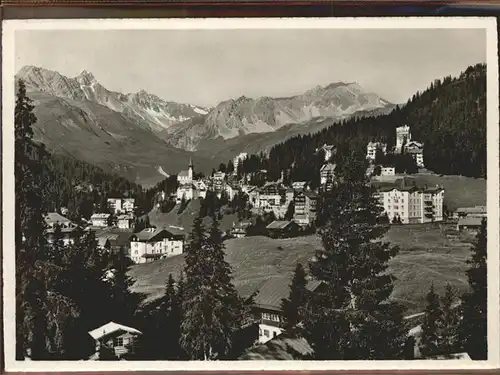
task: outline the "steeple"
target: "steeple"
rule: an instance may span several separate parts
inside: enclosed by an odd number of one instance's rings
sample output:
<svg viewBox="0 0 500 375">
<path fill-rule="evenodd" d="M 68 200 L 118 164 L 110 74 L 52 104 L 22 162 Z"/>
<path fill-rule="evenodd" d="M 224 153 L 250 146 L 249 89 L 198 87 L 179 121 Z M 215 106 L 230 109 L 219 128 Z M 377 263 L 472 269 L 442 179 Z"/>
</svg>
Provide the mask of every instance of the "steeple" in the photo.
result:
<svg viewBox="0 0 500 375">
<path fill-rule="evenodd" d="M 189 168 L 193 168 L 193 164 L 192 159 L 191 157 L 189 163 Z"/>
<path fill-rule="evenodd" d="M 193 162 L 192 164 L 192 159 L 190 158 L 188 173 L 188 176 L 191 182 L 193 179 L 194 171 Z"/>
</svg>

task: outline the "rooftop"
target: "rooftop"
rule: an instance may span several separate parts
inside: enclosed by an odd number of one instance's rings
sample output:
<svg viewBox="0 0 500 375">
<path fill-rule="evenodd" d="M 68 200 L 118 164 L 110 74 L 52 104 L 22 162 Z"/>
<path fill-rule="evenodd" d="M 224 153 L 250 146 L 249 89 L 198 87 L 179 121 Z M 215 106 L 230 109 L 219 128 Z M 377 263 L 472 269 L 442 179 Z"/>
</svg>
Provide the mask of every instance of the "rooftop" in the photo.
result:
<svg viewBox="0 0 500 375">
<path fill-rule="evenodd" d="M 472 207 L 465 207 L 457 208 L 456 212 L 459 213 L 473 214 L 474 213 L 487 213 L 487 207 L 485 206 L 476 206 Z"/>
<path fill-rule="evenodd" d="M 305 338 L 292 334 L 294 333 L 285 332 L 280 335 L 263 344 L 251 348 L 238 358 L 241 360 L 298 360 L 306 358 L 313 354 L 313 349 Z"/>
<path fill-rule="evenodd" d="M 290 291 L 291 278 L 283 277 L 278 276 L 271 278 L 261 286 L 254 298 L 254 302 L 257 307 L 273 310 L 280 310 L 282 299 L 288 298 Z M 310 280 L 306 287 L 309 291 L 314 292 L 322 282 L 315 280 Z"/>
<path fill-rule="evenodd" d="M 483 218 L 481 217 L 476 217 L 472 216 L 472 217 L 467 216 L 459 219 L 458 224 L 458 226 L 480 226 L 482 222 Z"/>
<path fill-rule="evenodd" d="M 71 221 L 67 218 L 56 212 L 48 212 L 45 217 L 45 221 L 47 224 L 64 223 L 70 223 Z"/>
<path fill-rule="evenodd" d="M 140 331 L 134 328 L 123 325 L 113 322 L 109 322 L 104 325 L 93 330 L 88 332 L 96 341 L 106 336 L 120 331 L 127 332 L 135 334 L 142 334 Z"/>
<path fill-rule="evenodd" d="M 91 220 L 94 219 L 106 219 L 110 217 L 112 215 L 105 213 L 96 213 L 91 216 Z"/>
<path fill-rule="evenodd" d="M 290 223 L 291 225 L 291 221 L 288 221 L 276 220 L 272 222 L 265 228 L 270 229 L 282 229 L 286 228 Z"/>
<path fill-rule="evenodd" d="M 336 164 L 328 163 L 322 166 L 320 170 L 323 172 L 324 171 L 328 171 L 326 172 L 333 171 L 331 172 L 335 171 L 336 167 Z"/>
</svg>

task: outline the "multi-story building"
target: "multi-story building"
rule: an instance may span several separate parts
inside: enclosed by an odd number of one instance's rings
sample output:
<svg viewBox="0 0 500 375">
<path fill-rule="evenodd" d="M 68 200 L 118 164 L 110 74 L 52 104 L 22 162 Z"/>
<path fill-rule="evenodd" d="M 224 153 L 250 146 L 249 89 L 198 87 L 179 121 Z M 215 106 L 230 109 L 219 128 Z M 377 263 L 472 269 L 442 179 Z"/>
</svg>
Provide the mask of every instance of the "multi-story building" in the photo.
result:
<svg viewBox="0 0 500 375">
<path fill-rule="evenodd" d="M 424 148 L 422 143 L 415 141 L 411 141 L 406 144 L 405 149 L 405 153 L 412 155 L 416 163 L 419 168 L 424 168 L 423 149 Z"/>
<path fill-rule="evenodd" d="M 317 213 L 317 207 L 318 195 L 313 192 L 306 191 L 297 193 L 295 196 L 294 199 L 294 221 L 301 226 L 306 226 L 311 224 L 315 221 Z"/>
<path fill-rule="evenodd" d="M 246 153 L 240 153 L 239 155 L 235 157 L 233 161 L 234 169 L 234 174 L 237 174 L 240 163 L 248 157 L 248 154 Z"/>
<path fill-rule="evenodd" d="M 404 145 L 410 141 L 411 141 L 411 133 L 410 128 L 408 125 L 404 125 L 397 128 L 396 129 L 396 140 L 395 153 L 401 153 Z"/>
<path fill-rule="evenodd" d="M 387 149 L 387 144 L 380 142 L 369 142 L 367 146 L 367 151 L 366 158 L 372 162 L 375 161 L 377 150 L 381 150 L 384 154 L 385 156 Z"/>
<path fill-rule="evenodd" d="M 282 299 L 289 298 L 289 290 L 290 280 L 283 277 L 274 277 L 265 282 L 258 290 L 254 298 L 254 305 L 253 309 L 254 315 L 259 324 L 259 332 L 258 343 L 264 343 L 279 335 L 283 332 L 284 320 L 281 308 Z M 324 284 L 318 281 L 309 281 L 306 286 L 308 291 L 314 293 L 319 292 Z"/>
<path fill-rule="evenodd" d="M 46 228 L 44 232 L 48 243 L 52 243 L 55 230 L 58 225 L 61 230 L 63 245 L 68 245 L 74 242 L 73 233 L 77 230 L 78 226 L 74 223 L 65 217 L 55 212 L 50 212 L 45 216 L 45 220 Z"/>
<path fill-rule="evenodd" d="M 113 214 L 116 215 L 124 213 L 134 213 L 135 209 L 135 199 L 133 198 L 108 198 L 107 202 L 108 206 L 108 207 Z"/>
<path fill-rule="evenodd" d="M 411 187 L 391 187 L 380 189 L 376 195 L 386 214 L 391 222 L 395 219 L 400 219 L 402 224 L 423 223 L 439 221 L 443 221 L 443 209 L 444 191 L 441 187 L 425 188 L 418 188 L 413 186 Z"/>
<path fill-rule="evenodd" d="M 132 228 L 134 223 L 134 219 L 132 215 L 128 214 L 124 214 L 126 215 L 119 215 L 117 218 L 117 220 L 118 228 L 123 229 L 128 229 Z"/>
<path fill-rule="evenodd" d="M 97 213 L 92 215 L 90 219 L 93 227 L 106 227 L 111 225 L 110 221 L 111 215 L 106 213 Z"/>
<path fill-rule="evenodd" d="M 333 187 L 334 179 L 335 181 L 335 176 L 336 164 L 328 163 L 322 166 L 320 170 L 320 182 L 323 188 L 327 190 L 331 189 Z"/>
<path fill-rule="evenodd" d="M 147 228 L 142 231 L 133 235 L 130 244 L 130 257 L 134 263 L 144 263 L 151 262 L 155 260 L 184 253 L 183 252 L 184 240 L 184 235 L 180 234 L 175 234 L 167 229 Z"/>
<path fill-rule="evenodd" d="M 226 173 L 219 171 L 213 174 L 212 179 L 212 190 L 217 193 L 220 194 L 223 190 L 224 185 L 226 177 Z"/>
</svg>

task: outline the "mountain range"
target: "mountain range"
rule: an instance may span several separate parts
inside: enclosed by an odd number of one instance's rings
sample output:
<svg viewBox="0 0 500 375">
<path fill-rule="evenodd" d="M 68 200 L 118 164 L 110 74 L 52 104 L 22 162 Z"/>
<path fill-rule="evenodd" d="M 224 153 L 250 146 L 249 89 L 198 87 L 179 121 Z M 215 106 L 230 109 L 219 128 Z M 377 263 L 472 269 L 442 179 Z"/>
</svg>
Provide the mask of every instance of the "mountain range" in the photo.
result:
<svg viewBox="0 0 500 375">
<path fill-rule="evenodd" d="M 72 79 L 55 71 L 33 66 L 24 66 L 16 76 L 16 80 L 21 79 L 25 82 L 28 94 L 35 102 L 35 113 L 38 120 L 34 128 L 35 140 L 45 143 L 49 150 L 66 154 L 87 161 L 141 183 L 147 186 L 157 182 L 170 173 L 175 173 L 185 168 L 190 157 L 199 171 L 208 171 L 222 161 L 226 161 L 241 151 L 258 152 L 297 134 L 304 134 L 320 130 L 336 121 L 354 116 L 363 116 L 390 112 L 395 106 L 375 94 L 366 92 L 356 83 L 335 83 L 324 86 L 318 86 L 299 95 L 283 98 L 264 97 L 253 99 L 244 96 L 224 101 L 212 108 L 166 101 L 143 90 L 126 94 L 109 90 L 100 84 L 91 72 L 84 71 Z"/>
</svg>

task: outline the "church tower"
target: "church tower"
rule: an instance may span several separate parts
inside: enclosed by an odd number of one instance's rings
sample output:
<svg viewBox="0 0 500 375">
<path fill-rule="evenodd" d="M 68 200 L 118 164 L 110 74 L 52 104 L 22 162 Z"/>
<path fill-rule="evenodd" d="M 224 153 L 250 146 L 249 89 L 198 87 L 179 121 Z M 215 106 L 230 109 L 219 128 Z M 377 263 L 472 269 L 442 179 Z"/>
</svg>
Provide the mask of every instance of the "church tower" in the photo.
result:
<svg viewBox="0 0 500 375">
<path fill-rule="evenodd" d="M 193 181 L 194 169 L 191 157 L 190 159 L 188 173 L 188 177 L 190 181 Z"/>
</svg>

